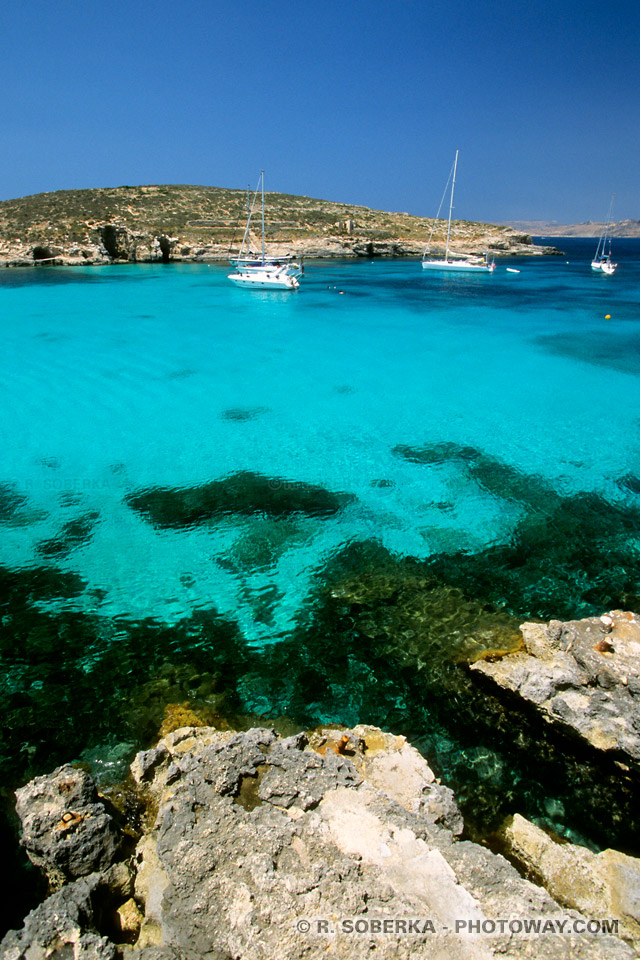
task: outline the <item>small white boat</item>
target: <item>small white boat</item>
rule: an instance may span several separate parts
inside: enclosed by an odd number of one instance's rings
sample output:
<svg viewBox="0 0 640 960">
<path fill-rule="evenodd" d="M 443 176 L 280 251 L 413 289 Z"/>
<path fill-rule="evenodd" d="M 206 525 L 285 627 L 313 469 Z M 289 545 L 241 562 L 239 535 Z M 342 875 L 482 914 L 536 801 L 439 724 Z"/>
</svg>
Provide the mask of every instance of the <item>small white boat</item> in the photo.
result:
<svg viewBox="0 0 640 960">
<path fill-rule="evenodd" d="M 299 286 L 299 279 L 303 273 L 301 263 L 295 262 L 293 255 L 277 257 L 267 257 L 265 250 L 265 218 L 264 171 L 262 171 L 251 203 L 248 202 L 247 224 L 239 254 L 235 257 L 230 258 L 230 264 L 235 267 L 235 272 L 228 276 L 237 286 L 272 289 L 296 290 Z M 250 225 L 257 198 L 261 192 L 262 214 L 262 253 L 250 252 Z"/>
<path fill-rule="evenodd" d="M 617 264 L 612 261 L 611 250 L 611 216 L 614 197 L 612 196 L 609 208 L 606 225 L 599 239 L 595 255 L 591 263 L 592 270 L 600 272 L 607 275 L 612 275 L 615 271 Z"/>
<path fill-rule="evenodd" d="M 450 252 L 450 239 L 454 192 L 459 151 L 456 151 L 452 172 L 449 177 L 422 259 L 422 269 L 443 272 L 473 273 L 490 274 L 495 270 L 495 262 L 488 252 L 483 256 L 474 255 L 456 254 Z M 443 259 L 430 257 L 430 246 L 434 231 L 439 218 L 440 210 L 449 185 L 451 180 L 451 189 L 448 222 L 445 254 Z"/>
</svg>

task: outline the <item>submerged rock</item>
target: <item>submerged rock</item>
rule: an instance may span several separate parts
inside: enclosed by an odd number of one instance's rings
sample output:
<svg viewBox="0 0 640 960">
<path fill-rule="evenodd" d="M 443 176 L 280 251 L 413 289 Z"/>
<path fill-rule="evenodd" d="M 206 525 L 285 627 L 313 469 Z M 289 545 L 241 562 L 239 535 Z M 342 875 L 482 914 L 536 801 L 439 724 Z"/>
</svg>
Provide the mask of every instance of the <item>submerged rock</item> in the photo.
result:
<svg viewBox="0 0 640 960">
<path fill-rule="evenodd" d="M 225 478 L 186 488 L 150 487 L 126 497 L 128 505 L 158 527 L 186 527 L 221 517 L 235 515 L 248 516 L 260 514 L 270 517 L 282 518 L 297 514 L 323 519 L 335 514 L 354 499 L 353 495 L 333 492 L 312 484 L 275 477 L 269 477 L 249 471 L 241 471 Z"/>
<path fill-rule="evenodd" d="M 20 960 L 63 951 L 82 957 L 111 960 L 126 942 L 130 959 L 187 957 L 191 960 L 238 957 L 244 960 L 315 958 L 369 958 L 376 949 L 384 956 L 486 960 L 494 956 L 625 960 L 636 955 L 632 947 L 610 933 L 588 929 L 586 916 L 563 906 L 540 886 L 524 878 L 502 857 L 479 845 L 459 838 L 463 824 L 452 792 L 436 779 L 425 760 L 403 739 L 366 725 L 348 729 L 322 728 L 283 739 L 270 729 L 259 728 L 240 733 L 204 728 L 184 728 L 167 735 L 154 749 L 139 755 L 132 767 L 133 777 L 155 817 L 139 843 L 132 865 L 136 873 L 134 899 L 126 883 L 117 890 L 108 868 L 67 885 L 28 916 L 22 931 L 9 933 L 0 945 L 0 955 L 7 960 Z M 587 905 L 601 911 L 609 901 Z M 104 902 L 105 890 L 111 890 L 112 904 Z"/>
<path fill-rule="evenodd" d="M 89 511 L 83 515 L 63 525 L 59 533 L 53 538 L 41 541 L 36 546 L 36 553 L 40 556 L 47 558 L 57 558 L 66 557 L 72 550 L 89 542 L 92 537 L 96 524 L 100 517 L 98 511 Z"/>
<path fill-rule="evenodd" d="M 554 620 L 547 624 L 528 623 L 521 626 L 525 650 L 510 654 L 494 662 L 477 661 L 471 668 L 530 705 L 548 722 L 573 733 L 597 750 L 608 754 L 640 771 L 640 623 L 636 614 L 614 610 L 608 615 L 563 623 Z"/>
</svg>

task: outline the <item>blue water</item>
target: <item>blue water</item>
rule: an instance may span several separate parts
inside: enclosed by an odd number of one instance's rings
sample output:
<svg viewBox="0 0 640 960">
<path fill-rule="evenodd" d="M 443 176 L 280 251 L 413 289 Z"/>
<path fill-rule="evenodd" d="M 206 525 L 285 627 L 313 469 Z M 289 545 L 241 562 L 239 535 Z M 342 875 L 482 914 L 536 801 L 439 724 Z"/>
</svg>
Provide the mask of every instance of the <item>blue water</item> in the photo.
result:
<svg viewBox="0 0 640 960">
<path fill-rule="evenodd" d="M 617 273 L 609 278 L 590 271 L 593 241 L 553 239 L 565 255 L 501 260 L 493 277 L 425 275 L 417 261 L 309 262 L 299 292 L 253 291 L 231 285 L 226 265 L 133 265 L 60 269 L 44 267 L 0 272 L 1 376 L 0 562 L 3 576 L 2 703 L 5 738 L 0 764 L 9 784 L 67 759 L 129 754 L 156 730 L 166 704 L 176 701 L 249 715 L 286 716 L 291 723 L 376 722 L 414 735 L 440 771 L 468 793 L 471 812 L 480 780 L 491 797 L 489 820 L 502 804 L 546 816 L 560 829 L 589 805 L 570 782 L 552 803 L 511 751 L 512 734 L 474 734 L 473 706 L 466 724 L 449 707 L 447 653 L 470 643 L 497 647 L 492 626 L 477 627 L 485 612 L 516 625 L 527 617 L 580 616 L 636 601 L 638 586 L 640 479 L 640 241 L 616 241 Z M 244 471 L 258 476 L 267 490 L 344 495 L 337 510 L 289 509 L 276 515 L 252 490 L 239 505 L 168 523 L 138 505 L 157 487 L 189 498 Z M 429 594 L 432 573 L 441 585 Z"/>
<path fill-rule="evenodd" d="M 523 508 L 516 503 L 510 508 L 462 476 L 454 463 L 430 471 L 393 455 L 395 445 L 447 441 L 475 446 L 564 492 L 595 491 L 615 500 L 625 499 L 617 478 L 640 469 L 638 440 L 640 351 L 638 244 L 628 243 L 617 252 L 621 265 L 614 278 L 592 275 L 585 255 L 513 261 L 520 274 L 508 273 L 502 260 L 494 277 L 424 277 L 416 261 L 311 263 L 298 294 L 236 290 L 226 279 L 226 266 L 124 266 L 3 273 L 0 277 L 3 298 L 1 375 L 3 472 L 0 479 L 28 497 L 28 504 L 3 531 L 2 556 L 7 566 L 39 565 L 38 544 L 56 537 L 62 525 L 79 515 L 98 514 L 90 537 L 56 562 L 102 592 L 99 612 L 173 621 L 214 598 L 219 611 L 234 618 L 252 644 L 272 643 L 288 631 L 319 562 L 346 541 L 374 536 L 392 551 L 422 558 L 439 551 L 472 550 L 508 540 Z M 260 521 L 235 518 L 181 532 L 157 530 L 125 505 L 125 494 L 146 486 L 185 487 L 245 469 L 355 494 L 355 502 L 331 520 L 302 522 L 291 546 L 273 567 L 237 574 L 216 562 Z M 259 624 L 243 597 L 248 584 L 258 590 L 267 582 L 283 595 L 269 626 Z M 581 251 L 584 240 L 564 243 Z"/>
</svg>

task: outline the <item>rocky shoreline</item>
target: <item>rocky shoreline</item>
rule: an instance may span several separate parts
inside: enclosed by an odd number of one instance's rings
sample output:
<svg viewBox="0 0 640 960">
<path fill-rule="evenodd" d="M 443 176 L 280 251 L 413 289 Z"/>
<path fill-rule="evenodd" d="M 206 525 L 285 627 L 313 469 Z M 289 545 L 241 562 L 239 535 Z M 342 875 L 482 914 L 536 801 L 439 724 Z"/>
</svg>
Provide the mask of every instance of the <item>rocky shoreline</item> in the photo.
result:
<svg viewBox="0 0 640 960">
<path fill-rule="evenodd" d="M 601 616 L 566 622 L 552 620 L 548 624 L 528 623 L 521 626 L 524 648 L 494 662 L 479 661 L 470 668 L 488 679 L 504 693 L 514 696 L 533 708 L 544 721 L 573 736 L 628 770 L 640 771 L 640 624 L 636 615 L 630 612 L 616 610 Z"/>
<path fill-rule="evenodd" d="M 438 780 L 424 758 L 404 739 L 368 725 L 349 728 L 323 727 L 286 737 L 265 726 L 241 732 L 205 727 L 180 727 L 135 757 L 126 791 L 142 812 L 136 831 L 84 770 L 68 764 L 16 791 L 23 843 L 31 860 L 47 875 L 51 895 L 26 918 L 23 930 L 9 932 L 0 945 L 5 960 L 73 955 L 84 960 L 130 957 L 134 960 L 206 960 L 372 956 L 448 958 L 530 957 L 623 958 L 640 956 L 640 859 L 618 850 L 594 851 L 553 837 L 515 812 L 488 845 L 469 839 L 453 792 Z M 576 743 L 637 773 L 636 734 L 640 727 L 639 697 L 640 623 L 633 613 L 614 611 L 596 619 L 523 625 L 524 649 L 475 662 L 471 673 L 574 737 Z"/>
<path fill-rule="evenodd" d="M 71 266 L 106 265 L 117 263 L 204 263 L 227 262 L 229 258 L 229 243 L 203 242 L 195 243 L 189 238 L 135 231 L 123 224 L 98 224 L 83 243 L 61 239 L 51 242 L 43 238 L 36 243 L 29 241 L 0 239 L 0 267 L 21 267 L 39 265 Z M 425 242 L 406 238 L 378 239 L 356 233 L 337 233 L 309 237 L 290 243 L 269 242 L 267 252 L 271 256 L 282 256 L 292 253 L 298 257 L 314 259 L 421 257 Z M 481 234 L 460 227 L 455 234 L 456 250 L 462 253 L 483 254 L 488 249 L 498 257 L 513 256 L 556 255 L 561 252 L 554 247 L 534 245 L 529 235 L 506 228 L 488 229 Z M 434 254 L 443 253 L 445 249 L 434 248 Z"/>
</svg>

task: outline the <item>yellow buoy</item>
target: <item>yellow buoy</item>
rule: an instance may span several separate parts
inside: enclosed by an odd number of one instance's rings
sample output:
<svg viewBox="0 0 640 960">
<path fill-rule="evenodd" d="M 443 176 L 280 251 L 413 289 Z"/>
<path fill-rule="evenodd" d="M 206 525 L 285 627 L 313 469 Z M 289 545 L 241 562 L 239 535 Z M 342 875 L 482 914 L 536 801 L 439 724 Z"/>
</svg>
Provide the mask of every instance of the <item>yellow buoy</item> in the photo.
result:
<svg viewBox="0 0 640 960">
<path fill-rule="evenodd" d="M 606 316 L 605 314 L 605 319 L 611 319 L 611 317 L 608 313 Z"/>
</svg>

